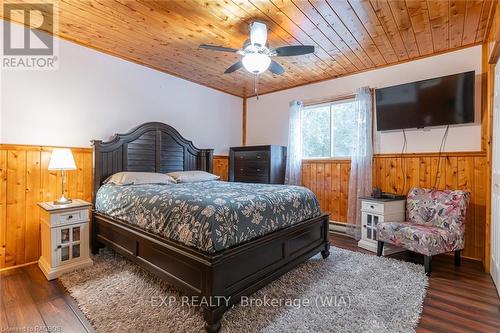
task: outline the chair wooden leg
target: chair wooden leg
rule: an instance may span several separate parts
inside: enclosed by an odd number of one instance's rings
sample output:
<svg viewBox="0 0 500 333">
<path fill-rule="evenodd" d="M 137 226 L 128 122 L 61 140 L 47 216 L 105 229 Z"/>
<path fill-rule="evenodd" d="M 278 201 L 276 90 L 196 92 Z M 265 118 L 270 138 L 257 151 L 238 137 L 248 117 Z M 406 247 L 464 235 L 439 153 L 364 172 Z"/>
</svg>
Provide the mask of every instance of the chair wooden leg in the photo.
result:
<svg viewBox="0 0 500 333">
<path fill-rule="evenodd" d="M 431 266 L 432 256 L 430 256 L 424 255 L 424 262 L 425 272 L 427 276 L 431 276 Z"/>
<path fill-rule="evenodd" d="M 457 250 L 458 251 L 455 251 L 454 259 L 455 263 L 455 267 L 456 265 L 457 267 L 461 265 L 461 250 Z"/>
<path fill-rule="evenodd" d="M 410 251 L 408 251 L 408 255 L 410 262 L 415 263 L 415 256 L 414 252 Z"/>
<path fill-rule="evenodd" d="M 378 241 L 377 246 L 377 256 L 382 256 L 383 251 L 384 243 L 383 241 Z"/>
</svg>

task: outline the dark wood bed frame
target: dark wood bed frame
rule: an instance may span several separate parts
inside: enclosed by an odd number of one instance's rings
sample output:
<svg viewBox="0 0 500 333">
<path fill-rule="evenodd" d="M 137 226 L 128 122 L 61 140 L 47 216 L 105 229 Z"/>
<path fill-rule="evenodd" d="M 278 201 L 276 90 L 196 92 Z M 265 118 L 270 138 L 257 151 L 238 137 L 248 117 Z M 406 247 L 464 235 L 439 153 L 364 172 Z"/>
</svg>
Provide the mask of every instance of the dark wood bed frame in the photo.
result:
<svg viewBox="0 0 500 333">
<path fill-rule="evenodd" d="M 231 248 L 212 254 L 208 254 L 174 241 L 160 237 L 112 217 L 94 211 L 92 227 L 92 252 L 96 254 L 103 245 L 108 246 L 147 270 L 155 274 L 177 288 L 181 293 L 209 301 L 203 307 L 206 332 L 217 332 L 220 328 L 220 320 L 223 314 L 231 305 L 240 302 L 241 296 L 248 296 L 301 263 L 320 252 L 324 258 L 328 257 L 330 244 L 328 237 L 328 215 L 324 214 Z M 153 122 L 141 125 L 125 134 L 116 134 L 108 143 L 97 140 L 92 141 L 94 149 L 94 199 L 99 188 L 105 179 L 114 173 L 122 171 L 165 172 L 185 170 L 197 170 L 212 171 L 213 149 L 198 149 L 189 141 L 185 139 L 172 127 L 163 123 Z M 222 301 L 229 297 L 229 303 Z"/>
</svg>

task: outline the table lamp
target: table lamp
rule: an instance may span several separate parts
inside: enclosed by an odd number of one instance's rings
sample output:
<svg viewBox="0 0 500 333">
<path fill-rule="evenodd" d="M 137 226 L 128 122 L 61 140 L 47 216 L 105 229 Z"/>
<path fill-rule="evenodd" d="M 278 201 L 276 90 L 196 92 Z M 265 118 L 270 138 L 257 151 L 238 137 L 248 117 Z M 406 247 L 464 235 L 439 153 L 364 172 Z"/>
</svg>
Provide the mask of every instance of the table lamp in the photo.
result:
<svg viewBox="0 0 500 333">
<path fill-rule="evenodd" d="M 64 193 L 64 187 L 66 175 L 66 170 L 75 170 L 76 166 L 71 150 L 66 148 L 57 148 L 52 151 L 49 163 L 48 170 L 61 170 L 62 174 L 61 181 L 62 195 L 59 199 L 54 201 L 54 204 L 59 205 L 69 204 L 73 200 L 65 198 Z"/>
</svg>

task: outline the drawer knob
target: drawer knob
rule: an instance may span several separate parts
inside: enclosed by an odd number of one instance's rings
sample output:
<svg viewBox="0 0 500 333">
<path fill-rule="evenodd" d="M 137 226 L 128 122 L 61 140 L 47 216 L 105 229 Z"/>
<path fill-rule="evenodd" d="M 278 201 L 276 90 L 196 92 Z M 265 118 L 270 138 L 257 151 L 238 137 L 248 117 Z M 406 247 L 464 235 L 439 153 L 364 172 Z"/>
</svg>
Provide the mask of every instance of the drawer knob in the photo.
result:
<svg viewBox="0 0 500 333">
<path fill-rule="evenodd" d="M 238 169 L 241 171 L 245 170 L 241 168 L 242 169 Z"/>
<path fill-rule="evenodd" d="M 58 245 L 57 248 L 57 249 L 61 249 L 62 247 L 62 245 Z"/>
<path fill-rule="evenodd" d="M 69 215 L 68 218 L 68 219 L 72 219 L 73 217 L 73 215 Z"/>
<path fill-rule="evenodd" d="M 262 169 L 257 169 L 258 172 L 262 171 L 260 170 Z"/>
<path fill-rule="evenodd" d="M 374 206 L 372 205 L 369 206 L 371 207 L 369 208 L 374 209 Z"/>
</svg>

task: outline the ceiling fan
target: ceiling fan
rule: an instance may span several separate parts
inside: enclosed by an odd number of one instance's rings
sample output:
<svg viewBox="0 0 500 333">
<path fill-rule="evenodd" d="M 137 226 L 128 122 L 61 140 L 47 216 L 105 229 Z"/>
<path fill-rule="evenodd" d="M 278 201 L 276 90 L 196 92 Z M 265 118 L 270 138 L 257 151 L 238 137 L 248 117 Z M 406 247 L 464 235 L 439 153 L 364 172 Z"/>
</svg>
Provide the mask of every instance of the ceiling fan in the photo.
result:
<svg viewBox="0 0 500 333">
<path fill-rule="evenodd" d="M 249 72 L 256 75 L 263 73 L 268 69 L 273 73 L 279 75 L 283 74 L 286 70 L 278 63 L 270 58 L 272 57 L 295 56 L 309 54 L 314 52 L 314 46 L 300 45 L 279 47 L 275 49 L 271 48 L 267 45 L 267 25 L 261 22 L 255 21 L 249 25 L 250 31 L 250 39 L 246 41 L 241 49 L 230 48 L 226 47 L 202 44 L 200 48 L 217 51 L 237 53 L 242 56 L 241 60 L 235 63 L 225 70 L 225 74 L 231 73 L 243 67 Z"/>
</svg>

